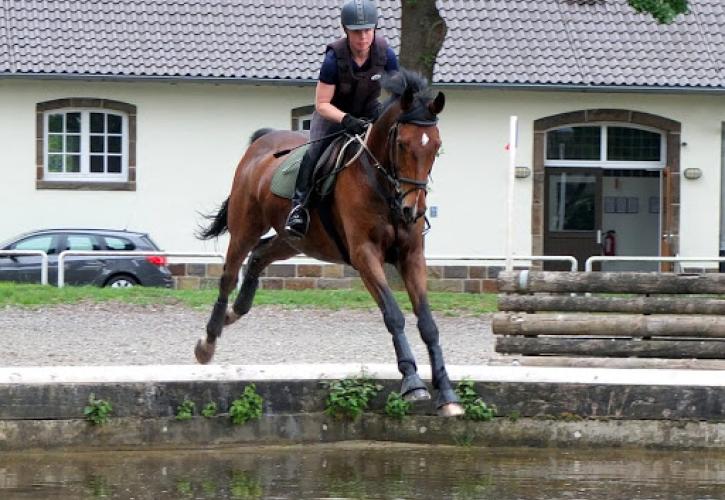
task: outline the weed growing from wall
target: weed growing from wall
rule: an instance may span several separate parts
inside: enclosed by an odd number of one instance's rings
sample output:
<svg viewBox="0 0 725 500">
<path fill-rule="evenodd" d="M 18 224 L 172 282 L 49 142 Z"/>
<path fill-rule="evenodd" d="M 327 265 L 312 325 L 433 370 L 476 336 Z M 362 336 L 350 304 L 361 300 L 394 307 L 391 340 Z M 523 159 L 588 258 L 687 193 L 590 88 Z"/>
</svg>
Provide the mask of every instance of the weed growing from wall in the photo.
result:
<svg viewBox="0 0 725 500">
<path fill-rule="evenodd" d="M 383 388 L 368 378 L 361 377 L 359 378 L 349 378 L 332 382 L 330 386 L 330 392 L 326 401 L 326 408 L 325 413 L 330 416 L 337 419 L 348 419 L 353 420 L 360 416 L 367 407 L 369 402 Z"/>
<path fill-rule="evenodd" d="M 90 393 L 88 401 L 88 405 L 84 408 L 84 414 L 86 419 L 95 425 L 102 425 L 108 422 L 112 410 L 112 406 L 110 402 L 102 399 L 96 399 L 94 394 Z"/>
<path fill-rule="evenodd" d="M 403 398 L 398 392 L 391 392 L 388 397 L 385 407 L 385 413 L 392 418 L 399 420 L 401 420 L 410 413 L 411 404 L 403 399 Z"/>
<path fill-rule="evenodd" d="M 246 386 L 242 395 L 237 399 L 232 402 L 229 411 L 230 418 L 233 424 L 240 425 L 245 423 L 251 420 L 255 420 L 260 418 L 262 414 L 263 398 L 257 393 L 255 384 L 251 384 Z"/>
<path fill-rule="evenodd" d="M 187 398 L 185 398 L 183 402 L 177 407 L 176 420 L 183 421 L 192 419 L 196 407 L 195 403 Z"/>
<path fill-rule="evenodd" d="M 481 398 L 476 391 L 473 381 L 464 379 L 457 384 L 456 391 L 465 410 L 465 418 L 476 421 L 491 421 L 495 416 L 497 408 L 493 405 L 487 405 Z"/>
</svg>

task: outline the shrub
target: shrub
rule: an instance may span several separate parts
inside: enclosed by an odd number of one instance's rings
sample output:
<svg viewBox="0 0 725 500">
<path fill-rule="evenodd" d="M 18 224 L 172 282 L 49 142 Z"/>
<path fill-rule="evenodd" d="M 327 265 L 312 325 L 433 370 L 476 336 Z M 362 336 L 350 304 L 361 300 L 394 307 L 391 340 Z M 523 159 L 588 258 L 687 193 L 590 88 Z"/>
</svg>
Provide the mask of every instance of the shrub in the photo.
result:
<svg viewBox="0 0 725 500">
<path fill-rule="evenodd" d="M 241 396 L 232 402 L 229 412 L 232 423 L 236 425 L 240 425 L 252 420 L 260 418 L 262 414 L 263 398 L 257 393 L 255 384 L 251 384 L 246 386 Z"/>
</svg>

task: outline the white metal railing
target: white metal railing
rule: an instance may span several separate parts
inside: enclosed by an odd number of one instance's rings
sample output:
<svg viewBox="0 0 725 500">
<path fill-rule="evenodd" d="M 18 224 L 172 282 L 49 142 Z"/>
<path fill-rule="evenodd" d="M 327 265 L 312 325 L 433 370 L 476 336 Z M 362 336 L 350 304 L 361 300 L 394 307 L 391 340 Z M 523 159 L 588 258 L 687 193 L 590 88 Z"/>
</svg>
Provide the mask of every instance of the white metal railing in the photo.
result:
<svg viewBox="0 0 725 500">
<path fill-rule="evenodd" d="M 48 256 L 45 251 L 37 250 L 0 250 L 0 255 L 8 255 L 12 256 L 17 255 L 36 255 L 41 257 L 41 285 L 48 285 Z"/>
<path fill-rule="evenodd" d="M 68 256 L 93 256 L 97 257 L 112 256 L 120 256 L 124 257 L 133 256 L 158 256 L 173 257 L 206 258 L 218 258 L 224 261 L 224 255 L 220 253 L 206 252 L 178 252 L 156 251 L 87 251 L 67 250 L 60 253 L 58 259 L 58 278 L 57 282 L 59 288 L 64 287 L 65 259 Z"/>
<path fill-rule="evenodd" d="M 670 256 L 590 256 L 585 262 L 585 272 L 592 272 L 593 263 L 598 262 L 677 262 L 725 262 L 725 257 L 692 257 Z"/>
<path fill-rule="evenodd" d="M 552 255 L 547 256 L 535 255 L 521 256 L 523 255 L 515 255 L 510 258 L 515 262 L 526 261 L 544 261 L 569 262 L 571 266 L 571 271 L 577 271 L 578 267 L 578 262 L 576 258 L 572 256 Z M 506 261 L 508 257 L 499 255 L 489 256 L 478 256 L 456 255 L 447 256 L 445 255 L 426 256 L 426 261 Z"/>
</svg>

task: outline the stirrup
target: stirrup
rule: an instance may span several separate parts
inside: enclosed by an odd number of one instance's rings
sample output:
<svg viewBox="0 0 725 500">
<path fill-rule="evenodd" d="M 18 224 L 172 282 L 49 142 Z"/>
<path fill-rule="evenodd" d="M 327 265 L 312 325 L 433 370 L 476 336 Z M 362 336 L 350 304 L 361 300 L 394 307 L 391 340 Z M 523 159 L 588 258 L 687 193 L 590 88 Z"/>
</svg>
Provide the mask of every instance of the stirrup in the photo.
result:
<svg viewBox="0 0 725 500">
<path fill-rule="evenodd" d="M 284 229 L 291 237 L 301 238 L 305 236 L 309 227 L 309 215 L 307 209 L 301 205 L 296 205 L 291 211 L 286 221 Z"/>
</svg>

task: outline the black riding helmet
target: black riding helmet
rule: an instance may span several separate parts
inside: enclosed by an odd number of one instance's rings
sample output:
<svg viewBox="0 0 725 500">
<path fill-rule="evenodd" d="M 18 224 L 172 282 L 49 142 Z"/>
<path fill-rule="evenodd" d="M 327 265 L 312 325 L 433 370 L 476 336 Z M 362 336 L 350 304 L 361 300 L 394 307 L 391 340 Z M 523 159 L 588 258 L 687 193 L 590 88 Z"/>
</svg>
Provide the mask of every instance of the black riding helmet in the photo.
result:
<svg viewBox="0 0 725 500">
<path fill-rule="evenodd" d="M 376 28 L 378 17 L 378 12 L 376 4 L 373 0 L 350 0 L 345 3 L 341 10 L 341 23 L 346 29 L 354 31 L 359 30 Z"/>
</svg>

